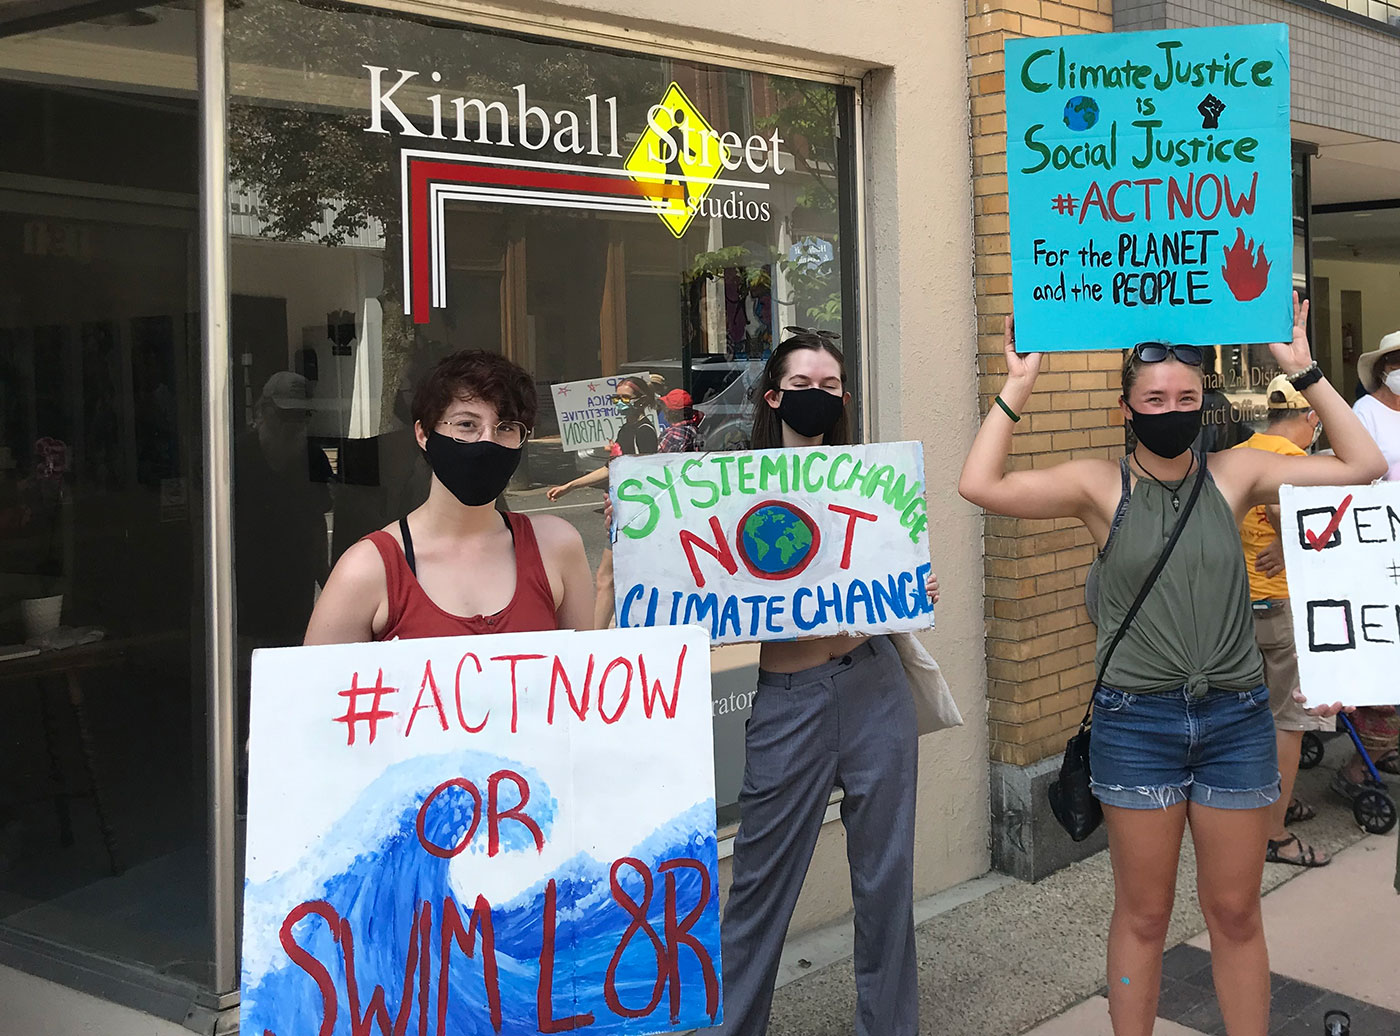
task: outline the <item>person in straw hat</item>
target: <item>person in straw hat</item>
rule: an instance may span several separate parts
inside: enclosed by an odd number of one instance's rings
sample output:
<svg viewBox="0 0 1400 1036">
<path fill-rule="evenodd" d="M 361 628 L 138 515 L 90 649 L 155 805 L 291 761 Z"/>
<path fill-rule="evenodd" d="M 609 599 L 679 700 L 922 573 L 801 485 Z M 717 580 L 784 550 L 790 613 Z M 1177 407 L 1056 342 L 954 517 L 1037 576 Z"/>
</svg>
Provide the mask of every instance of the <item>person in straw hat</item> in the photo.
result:
<svg viewBox="0 0 1400 1036">
<path fill-rule="evenodd" d="M 1387 481 L 1400 481 L 1400 330 L 1384 335 L 1376 349 L 1362 354 L 1357 361 L 1358 378 L 1369 394 L 1361 397 L 1354 406 L 1356 414 L 1380 447 L 1389 466 Z"/>
</svg>

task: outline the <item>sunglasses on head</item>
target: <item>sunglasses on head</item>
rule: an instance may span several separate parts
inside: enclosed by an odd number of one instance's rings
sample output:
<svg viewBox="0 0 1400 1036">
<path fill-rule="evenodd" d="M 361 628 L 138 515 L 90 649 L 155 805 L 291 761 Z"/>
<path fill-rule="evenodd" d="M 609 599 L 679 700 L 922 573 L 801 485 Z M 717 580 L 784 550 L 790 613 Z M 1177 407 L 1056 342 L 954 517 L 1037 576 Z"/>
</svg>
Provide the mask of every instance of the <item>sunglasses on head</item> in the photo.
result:
<svg viewBox="0 0 1400 1036">
<path fill-rule="evenodd" d="M 833 341 L 840 340 L 841 334 L 828 330 L 790 325 L 783 328 L 784 334 L 811 336 Z"/>
<path fill-rule="evenodd" d="M 1142 363 L 1155 363 L 1162 362 L 1170 355 L 1184 364 L 1199 367 L 1203 364 L 1203 354 L 1200 348 L 1192 345 L 1176 345 L 1160 342 L 1140 342 L 1134 346 L 1134 354 Z"/>
</svg>

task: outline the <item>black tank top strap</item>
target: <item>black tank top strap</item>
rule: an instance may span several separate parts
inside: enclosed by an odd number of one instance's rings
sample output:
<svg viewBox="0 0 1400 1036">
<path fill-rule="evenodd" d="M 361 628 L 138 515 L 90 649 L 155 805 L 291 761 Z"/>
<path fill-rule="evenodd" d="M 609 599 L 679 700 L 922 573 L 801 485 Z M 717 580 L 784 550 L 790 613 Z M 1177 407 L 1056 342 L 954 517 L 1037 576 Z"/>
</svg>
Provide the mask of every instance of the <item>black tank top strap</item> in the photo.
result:
<svg viewBox="0 0 1400 1036">
<path fill-rule="evenodd" d="M 406 516 L 400 518 L 399 526 L 403 543 L 403 549 L 409 570 L 416 577 L 416 560 L 411 536 Z"/>
</svg>

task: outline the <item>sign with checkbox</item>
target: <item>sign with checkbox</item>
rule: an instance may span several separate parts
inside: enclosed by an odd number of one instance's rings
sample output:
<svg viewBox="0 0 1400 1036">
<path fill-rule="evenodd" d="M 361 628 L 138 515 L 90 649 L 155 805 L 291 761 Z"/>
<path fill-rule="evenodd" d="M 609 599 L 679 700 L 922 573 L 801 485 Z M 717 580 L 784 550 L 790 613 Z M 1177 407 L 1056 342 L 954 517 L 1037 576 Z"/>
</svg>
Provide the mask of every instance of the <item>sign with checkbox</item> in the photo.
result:
<svg viewBox="0 0 1400 1036">
<path fill-rule="evenodd" d="M 1394 676 L 1400 663 L 1400 483 L 1382 483 L 1363 487 L 1283 487 L 1280 493 L 1281 525 L 1302 692 L 1313 703 L 1338 701 L 1355 706 L 1393 704 L 1400 696 Z"/>
</svg>

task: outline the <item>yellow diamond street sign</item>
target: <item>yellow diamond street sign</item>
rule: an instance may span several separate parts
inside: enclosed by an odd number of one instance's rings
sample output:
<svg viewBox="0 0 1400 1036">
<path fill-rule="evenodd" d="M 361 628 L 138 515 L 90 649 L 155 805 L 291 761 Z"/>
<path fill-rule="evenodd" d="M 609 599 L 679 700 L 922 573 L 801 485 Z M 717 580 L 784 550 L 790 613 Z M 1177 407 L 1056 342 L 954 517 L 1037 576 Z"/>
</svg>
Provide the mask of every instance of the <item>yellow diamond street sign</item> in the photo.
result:
<svg viewBox="0 0 1400 1036">
<path fill-rule="evenodd" d="M 714 180 L 731 154 L 716 132 L 677 84 L 672 82 L 659 105 L 653 107 L 648 116 L 647 127 L 624 164 L 633 179 L 646 187 L 644 194 L 675 237 L 680 238 L 693 220 L 699 203 L 712 189 Z"/>
</svg>

